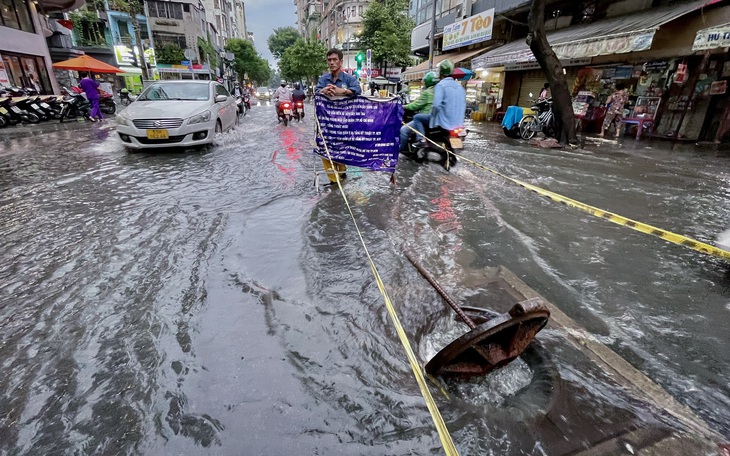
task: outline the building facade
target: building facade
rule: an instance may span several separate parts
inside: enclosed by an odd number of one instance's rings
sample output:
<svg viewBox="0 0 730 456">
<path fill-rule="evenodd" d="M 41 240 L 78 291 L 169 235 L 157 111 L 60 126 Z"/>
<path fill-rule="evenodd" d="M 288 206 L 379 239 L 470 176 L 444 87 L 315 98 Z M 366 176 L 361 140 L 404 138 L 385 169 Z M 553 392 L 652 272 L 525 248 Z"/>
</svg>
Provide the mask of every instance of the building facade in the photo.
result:
<svg viewBox="0 0 730 456">
<path fill-rule="evenodd" d="M 54 35 L 55 24 L 49 21 L 48 14 L 62 10 L 78 8 L 84 1 L 68 0 L 45 0 L 41 2 L 32 2 L 28 0 L 4 0 L 0 6 L 0 86 L 33 87 L 45 93 L 58 93 L 59 87 L 52 69 L 52 59 L 45 39 Z"/>
</svg>

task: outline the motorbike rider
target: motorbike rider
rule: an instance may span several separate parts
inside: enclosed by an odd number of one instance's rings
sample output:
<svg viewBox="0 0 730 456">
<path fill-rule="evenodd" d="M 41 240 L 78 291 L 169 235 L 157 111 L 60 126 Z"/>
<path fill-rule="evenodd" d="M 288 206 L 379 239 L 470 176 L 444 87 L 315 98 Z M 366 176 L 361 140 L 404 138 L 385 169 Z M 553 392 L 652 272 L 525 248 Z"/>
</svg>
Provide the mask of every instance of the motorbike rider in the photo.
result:
<svg viewBox="0 0 730 456">
<path fill-rule="evenodd" d="M 439 63 L 439 74 L 440 80 L 436 85 L 434 91 L 434 99 L 429 124 L 430 128 L 441 128 L 449 131 L 459 127 L 463 126 L 466 109 L 466 94 L 464 88 L 451 75 L 454 69 L 454 64 L 447 59 Z"/>
<path fill-rule="evenodd" d="M 280 87 L 276 89 L 276 90 L 273 96 L 275 103 L 276 110 L 278 118 L 280 111 L 280 104 L 283 102 L 292 102 L 292 96 L 291 92 L 288 88 L 285 80 L 280 80 Z"/>
<path fill-rule="evenodd" d="M 294 89 L 292 93 L 292 101 L 296 103 L 296 102 L 301 101 L 303 102 L 306 98 L 306 93 L 302 90 L 301 85 L 298 81 L 294 85 Z"/>
<path fill-rule="evenodd" d="M 238 82 L 235 82 L 234 85 L 233 96 L 236 97 L 241 97 L 242 94 L 240 86 Z"/>
<path fill-rule="evenodd" d="M 424 85 L 424 89 L 416 100 L 404 106 L 405 110 L 417 112 L 410 123 L 401 127 L 400 134 L 400 150 L 403 151 L 407 150 L 407 144 L 412 132 L 411 128 L 417 130 L 421 135 L 425 135 L 425 125 L 429 123 L 434 97 L 434 87 L 438 82 L 438 74 L 432 71 L 425 74 L 423 79 Z M 419 135 L 419 139 L 423 137 Z"/>
</svg>

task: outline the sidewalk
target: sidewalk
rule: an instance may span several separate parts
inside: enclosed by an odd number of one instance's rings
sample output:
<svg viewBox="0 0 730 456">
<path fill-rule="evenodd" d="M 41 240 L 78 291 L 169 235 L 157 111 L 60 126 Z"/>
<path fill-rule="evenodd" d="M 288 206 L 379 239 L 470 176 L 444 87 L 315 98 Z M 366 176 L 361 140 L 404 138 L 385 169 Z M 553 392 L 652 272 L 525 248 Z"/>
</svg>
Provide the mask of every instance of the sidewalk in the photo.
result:
<svg viewBox="0 0 730 456">
<path fill-rule="evenodd" d="M 644 150 L 648 148 L 681 151 L 685 150 L 704 151 L 730 151 L 730 144 L 724 143 L 719 144 L 683 139 L 675 142 L 668 138 L 661 136 L 644 137 L 638 141 L 633 135 L 625 135 L 617 140 L 612 137 L 598 137 L 594 134 L 582 134 L 578 133 L 580 148 L 584 149 L 601 148 L 613 145 L 624 150 L 640 149 Z M 499 122 L 484 121 L 480 122 L 466 120 L 466 126 L 469 130 L 483 135 L 487 139 L 506 144 L 520 144 L 528 147 L 528 141 L 510 138 L 505 135 Z M 540 132 L 535 137 L 543 137 Z"/>
<path fill-rule="evenodd" d="M 37 136 L 60 131 L 79 131 L 89 129 L 97 125 L 114 126 L 113 116 L 106 116 L 106 121 L 100 124 L 95 122 L 90 122 L 83 120 L 76 120 L 66 121 L 62 123 L 57 120 L 53 120 L 37 123 L 39 124 L 19 124 L 12 126 L 8 126 L 4 128 L 0 128 L 0 142 L 3 142 L 26 137 Z"/>
</svg>

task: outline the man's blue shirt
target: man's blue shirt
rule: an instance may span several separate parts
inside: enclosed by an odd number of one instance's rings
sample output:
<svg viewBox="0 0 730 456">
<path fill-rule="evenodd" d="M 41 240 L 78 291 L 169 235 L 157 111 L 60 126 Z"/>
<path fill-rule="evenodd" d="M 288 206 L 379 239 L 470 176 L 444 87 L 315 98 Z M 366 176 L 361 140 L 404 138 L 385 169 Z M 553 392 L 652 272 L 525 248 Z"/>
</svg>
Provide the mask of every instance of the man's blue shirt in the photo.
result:
<svg viewBox="0 0 730 456">
<path fill-rule="evenodd" d="M 316 91 L 319 91 L 324 88 L 329 84 L 333 84 L 340 88 L 344 88 L 353 91 L 354 95 L 361 95 L 361 88 L 357 78 L 341 71 L 336 81 L 332 78 L 332 74 L 328 72 L 320 77 L 316 87 Z"/>
<path fill-rule="evenodd" d="M 433 107 L 431 113 L 430 128 L 439 127 L 449 130 L 463 126 L 466 108 L 466 95 L 465 91 L 461 85 L 450 76 L 441 80 L 435 87 Z"/>
</svg>

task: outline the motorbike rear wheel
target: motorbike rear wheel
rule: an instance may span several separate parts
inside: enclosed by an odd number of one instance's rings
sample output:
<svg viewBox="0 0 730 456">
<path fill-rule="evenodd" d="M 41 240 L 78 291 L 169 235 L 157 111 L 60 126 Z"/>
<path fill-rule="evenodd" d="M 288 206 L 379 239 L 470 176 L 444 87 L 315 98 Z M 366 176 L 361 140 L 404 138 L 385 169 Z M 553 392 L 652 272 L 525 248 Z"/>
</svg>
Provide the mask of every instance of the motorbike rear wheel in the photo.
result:
<svg viewBox="0 0 730 456">
<path fill-rule="evenodd" d="M 8 125 L 8 121 L 5 116 L 0 115 L 0 128 L 3 128 L 7 126 Z"/>
<path fill-rule="evenodd" d="M 524 140 L 528 140 L 534 137 L 537 129 L 534 127 L 538 126 L 538 122 L 537 118 L 533 115 L 526 115 L 520 120 L 519 125 L 519 131 L 520 135 Z"/>
<path fill-rule="evenodd" d="M 27 113 L 23 115 L 23 120 L 27 122 L 35 124 L 40 122 L 40 117 L 34 113 L 30 112 Z"/>
<path fill-rule="evenodd" d="M 100 108 L 101 112 L 105 114 L 114 114 L 116 111 L 116 104 L 112 103 L 108 103 L 108 104 L 101 105 Z"/>
</svg>

